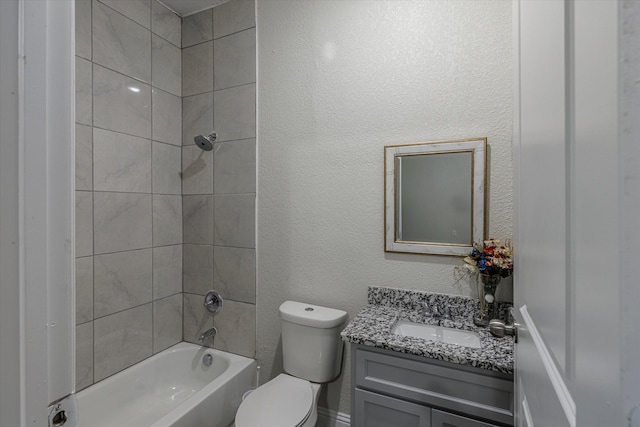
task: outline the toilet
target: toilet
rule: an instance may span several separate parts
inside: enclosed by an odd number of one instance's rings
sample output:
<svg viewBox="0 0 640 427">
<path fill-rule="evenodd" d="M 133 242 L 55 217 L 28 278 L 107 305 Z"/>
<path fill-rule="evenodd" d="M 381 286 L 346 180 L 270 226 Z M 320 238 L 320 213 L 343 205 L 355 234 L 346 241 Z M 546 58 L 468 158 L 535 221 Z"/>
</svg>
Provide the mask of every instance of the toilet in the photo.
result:
<svg viewBox="0 0 640 427">
<path fill-rule="evenodd" d="M 236 414 L 235 427 L 314 427 L 317 419 L 317 403 L 322 383 L 329 382 L 338 376 L 341 368 L 343 344 L 339 334 L 341 329 L 347 318 L 347 313 L 343 311 L 294 301 L 286 301 L 279 308 L 282 325 L 282 344 L 284 373 L 259 387 L 242 402 Z"/>
</svg>

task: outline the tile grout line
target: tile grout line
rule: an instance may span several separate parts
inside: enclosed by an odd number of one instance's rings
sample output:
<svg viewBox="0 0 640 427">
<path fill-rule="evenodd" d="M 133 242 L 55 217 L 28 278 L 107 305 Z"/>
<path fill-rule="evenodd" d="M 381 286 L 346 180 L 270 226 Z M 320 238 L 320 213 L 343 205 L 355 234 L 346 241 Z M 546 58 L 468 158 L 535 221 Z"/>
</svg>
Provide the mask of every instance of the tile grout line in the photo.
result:
<svg viewBox="0 0 640 427">
<path fill-rule="evenodd" d="M 95 285 L 95 200 L 95 166 L 94 153 L 95 149 L 94 138 L 94 117 L 95 113 L 94 100 L 94 60 L 93 35 L 94 31 L 93 12 L 94 5 L 92 1 L 90 4 L 90 15 L 91 37 L 90 43 L 91 47 L 91 57 L 90 61 L 91 67 L 91 152 L 91 180 L 92 236 L 92 289 L 92 317 L 92 340 L 91 344 L 92 352 L 91 385 L 95 384 L 96 350 L 95 311 L 95 296 L 96 292 Z"/>
<path fill-rule="evenodd" d="M 153 168 L 154 153 L 153 142 L 151 142 L 151 191 L 152 195 L 151 202 L 151 242 L 152 246 L 151 251 L 151 331 L 151 354 L 154 355 L 155 343 L 155 305 L 154 282 L 155 277 L 154 264 L 155 232 L 154 215 L 154 199 L 153 195 L 154 191 Z M 151 94 L 150 134 L 153 139 L 154 119 L 154 93 L 153 89 L 154 75 L 154 69 L 153 65 L 154 61 L 153 36 L 154 34 L 151 28 L 153 24 L 153 4 L 150 4 L 149 12 L 150 16 L 150 53 L 151 67 L 150 71 L 151 89 Z M 156 0 L 150 0 L 153 2 Z"/>
<path fill-rule="evenodd" d="M 91 343 L 91 378 L 89 386 L 95 384 L 95 365 L 96 361 L 95 354 L 95 268 L 95 228 L 94 195 L 93 191 L 94 187 L 94 146 L 93 135 L 94 113 L 94 84 L 93 61 L 93 4 L 89 4 L 90 16 L 90 25 L 91 29 L 90 36 L 90 44 L 91 48 L 90 59 L 84 59 L 89 62 L 91 73 L 91 87 L 90 91 L 91 99 L 91 116 L 90 120 L 91 146 L 91 235 L 92 242 L 91 247 L 91 267 L 92 271 L 91 278 L 91 287 L 92 291 L 91 304 L 91 326 L 92 330 Z M 76 65 L 78 61 L 76 57 Z"/>
</svg>

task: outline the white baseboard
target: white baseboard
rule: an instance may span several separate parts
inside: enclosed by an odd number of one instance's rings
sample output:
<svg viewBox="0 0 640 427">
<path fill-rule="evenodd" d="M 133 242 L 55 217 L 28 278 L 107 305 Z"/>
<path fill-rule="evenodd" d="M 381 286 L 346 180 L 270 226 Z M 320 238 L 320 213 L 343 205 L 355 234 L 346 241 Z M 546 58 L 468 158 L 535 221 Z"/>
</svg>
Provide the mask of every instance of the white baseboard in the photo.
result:
<svg viewBox="0 0 640 427">
<path fill-rule="evenodd" d="M 318 406 L 318 419 L 315 427 L 350 427 L 350 415 L 341 413 L 324 408 Z"/>
</svg>

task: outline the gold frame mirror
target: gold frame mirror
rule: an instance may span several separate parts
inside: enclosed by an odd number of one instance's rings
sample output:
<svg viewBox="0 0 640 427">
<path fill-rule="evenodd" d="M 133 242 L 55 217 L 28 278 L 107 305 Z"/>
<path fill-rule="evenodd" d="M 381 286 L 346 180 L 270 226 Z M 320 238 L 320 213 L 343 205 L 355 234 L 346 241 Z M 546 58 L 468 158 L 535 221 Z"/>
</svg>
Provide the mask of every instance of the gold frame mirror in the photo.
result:
<svg viewBox="0 0 640 427">
<path fill-rule="evenodd" d="M 469 253 L 474 242 L 482 242 L 485 238 L 486 161 L 487 138 L 473 138 L 460 140 L 427 142 L 415 144 L 385 146 L 385 252 L 395 252 L 463 256 Z"/>
</svg>

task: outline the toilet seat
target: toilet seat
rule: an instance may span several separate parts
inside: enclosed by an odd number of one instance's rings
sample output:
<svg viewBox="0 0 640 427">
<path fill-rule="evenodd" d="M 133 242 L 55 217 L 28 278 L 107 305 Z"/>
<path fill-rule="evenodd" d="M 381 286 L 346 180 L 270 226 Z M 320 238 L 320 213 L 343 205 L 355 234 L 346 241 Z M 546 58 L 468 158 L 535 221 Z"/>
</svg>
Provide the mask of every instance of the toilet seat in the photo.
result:
<svg viewBox="0 0 640 427">
<path fill-rule="evenodd" d="M 285 374 L 280 374 L 274 379 L 259 387 L 244 400 L 237 411 L 235 423 L 236 427 L 296 427 L 302 425 L 309 417 L 313 408 L 313 391 L 310 382 Z"/>
</svg>

